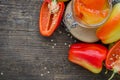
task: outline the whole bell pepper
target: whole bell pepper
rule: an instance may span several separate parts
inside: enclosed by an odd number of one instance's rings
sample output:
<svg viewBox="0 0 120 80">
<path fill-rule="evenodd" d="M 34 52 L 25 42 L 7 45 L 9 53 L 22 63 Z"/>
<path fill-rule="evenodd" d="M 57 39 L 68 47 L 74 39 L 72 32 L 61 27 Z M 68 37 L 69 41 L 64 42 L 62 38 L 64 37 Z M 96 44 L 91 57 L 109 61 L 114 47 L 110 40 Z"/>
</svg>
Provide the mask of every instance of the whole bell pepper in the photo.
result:
<svg viewBox="0 0 120 80">
<path fill-rule="evenodd" d="M 96 33 L 99 39 L 105 44 L 113 43 L 114 42 L 120 39 L 120 3 L 117 3 L 113 8 L 113 10 L 107 22 L 102 26 L 100 26 L 100 29 L 99 27 Z"/>
<path fill-rule="evenodd" d="M 45 0 L 42 4 L 40 12 L 39 27 L 41 35 L 46 36 L 48 37 L 52 35 L 59 25 L 61 21 L 64 10 L 65 7 L 64 2 L 58 2 L 55 0 L 50 1 L 52 0 Z"/>
<path fill-rule="evenodd" d="M 116 42 L 118 43 L 114 43 L 114 44 L 108 52 L 108 54 L 105 61 L 106 65 L 106 68 L 113 71 L 113 72 L 112 76 L 107 80 L 110 80 L 114 77 L 115 73 L 119 73 L 120 75 L 120 41 Z"/>
<path fill-rule="evenodd" d="M 70 59 L 68 60 L 83 67 L 94 73 L 100 73 L 102 69 L 102 64 L 106 57 L 106 55 L 108 51 L 106 47 L 100 44 L 88 43 L 75 43 L 77 44 L 73 44 L 70 46 L 68 59 Z"/>
</svg>

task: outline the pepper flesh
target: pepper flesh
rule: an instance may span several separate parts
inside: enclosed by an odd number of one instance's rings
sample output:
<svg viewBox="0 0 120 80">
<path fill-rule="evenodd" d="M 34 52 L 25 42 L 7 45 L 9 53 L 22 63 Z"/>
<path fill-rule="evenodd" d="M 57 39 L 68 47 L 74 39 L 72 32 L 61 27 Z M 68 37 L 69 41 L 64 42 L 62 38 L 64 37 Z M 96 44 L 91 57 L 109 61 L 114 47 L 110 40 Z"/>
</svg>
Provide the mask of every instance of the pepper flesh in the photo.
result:
<svg viewBox="0 0 120 80">
<path fill-rule="evenodd" d="M 103 60 L 105 60 L 107 52 L 108 52 L 107 49 L 107 48 L 100 44 L 96 44 L 90 43 L 92 44 L 88 43 L 75 43 L 77 44 L 72 44 L 70 47 L 69 52 L 69 56 L 68 57 L 69 61 L 70 61 L 83 67 L 94 73 L 100 73 L 102 69 L 102 64 Z"/>
<path fill-rule="evenodd" d="M 43 0 L 49 3 L 53 0 Z"/>
<path fill-rule="evenodd" d="M 103 26 L 100 26 L 100 29 L 99 27 L 96 33 L 98 38 L 105 44 L 113 43 L 114 42 L 120 39 L 120 3 L 117 3 L 113 8 L 113 10 L 111 14 L 109 19 L 108 20 Z"/>
</svg>

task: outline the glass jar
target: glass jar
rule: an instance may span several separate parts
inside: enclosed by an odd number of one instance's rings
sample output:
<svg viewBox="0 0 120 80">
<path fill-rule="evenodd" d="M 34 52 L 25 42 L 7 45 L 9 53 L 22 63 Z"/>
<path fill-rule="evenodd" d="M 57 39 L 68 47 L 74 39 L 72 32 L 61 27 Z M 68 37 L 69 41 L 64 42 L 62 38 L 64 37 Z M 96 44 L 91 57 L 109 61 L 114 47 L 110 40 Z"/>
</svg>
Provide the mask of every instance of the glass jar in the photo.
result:
<svg viewBox="0 0 120 80">
<path fill-rule="evenodd" d="M 96 30 L 98 27 L 106 22 L 111 12 L 112 8 L 112 4 L 110 3 L 109 2 L 110 6 L 110 10 L 108 15 L 103 21 L 98 24 L 90 25 L 84 23 L 80 21 L 80 22 L 76 20 L 76 19 L 73 12 L 73 8 L 74 2 L 73 4 L 74 0 L 70 1 L 72 2 L 68 2 L 70 3 L 67 5 L 63 19 L 63 21 L 65 25 L 68 29 L 71 34 L 76 38 L 81 41 L 88 42 L 95 42 L 99 40 L 96 35 Z"/>
</svg>

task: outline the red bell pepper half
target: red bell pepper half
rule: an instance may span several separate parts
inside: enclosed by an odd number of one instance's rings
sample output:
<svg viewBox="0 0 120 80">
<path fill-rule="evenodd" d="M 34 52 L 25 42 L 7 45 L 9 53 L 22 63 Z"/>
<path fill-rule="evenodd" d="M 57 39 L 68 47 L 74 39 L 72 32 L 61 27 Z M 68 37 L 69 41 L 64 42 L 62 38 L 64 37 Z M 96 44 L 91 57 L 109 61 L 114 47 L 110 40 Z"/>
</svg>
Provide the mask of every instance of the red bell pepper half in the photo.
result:
<svg viewBox="0 0 120 80">
<path fill-rule="evenodd" d="M 109 51 L 105 62 L 106 62 L 106 68 L 113 71 L 113 72 L 112 76 L 107 80 L 110 80 L 114 77 L 115 73 L 119 73 L 120 75 L 120 39 L 118 42 L 113 45 Z"/>
<path fill-rule="evenodd" d="M 40 12 L 39 27 L 41 35 L 49 37 L 47 36 L 51 36 L 56 29 L 59 25 L 61 21 L 64 10 L 65 7 L 64 2 L 57 2 L 54 0 L 55 1 L 52 0 L 52 2 L 49 2 L 49 0 L 45 0 L 42 4 Z M 51 8 L 54 8 L 55 7 L 56 10 L 56 7 L 55 6 L 57 5 L 58 9 L 57 12 L 51 13 Z"/>
<path fill-rule="evenodd" d="M 85 68 L 94 73 L 100 73 L 102 69 L 102 62 L 105 60 L 107 52 L 108 52 L 107 48 L 100 44 L 88 43 L 75 43 L 77 44 L 73 44 L 70 46 L 68 59 L 72 62 L 81 66 Z"/>
</svg>

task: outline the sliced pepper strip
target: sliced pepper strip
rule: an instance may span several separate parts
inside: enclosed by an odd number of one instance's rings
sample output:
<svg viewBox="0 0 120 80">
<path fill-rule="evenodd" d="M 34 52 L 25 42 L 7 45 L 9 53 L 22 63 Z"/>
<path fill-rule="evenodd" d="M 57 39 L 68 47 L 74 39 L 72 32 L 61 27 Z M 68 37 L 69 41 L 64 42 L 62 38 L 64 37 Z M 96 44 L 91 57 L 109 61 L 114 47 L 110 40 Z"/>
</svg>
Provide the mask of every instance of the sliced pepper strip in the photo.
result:
<svg viewBox="0 0 120 80">
<path fill-rule="evenodd" d="M 100 10 L 101 10 L 107 5 L 107 1 L 109 0 L 78 0 L 85 5 L 87 7 L 91 9 Z"/>
</svg>

